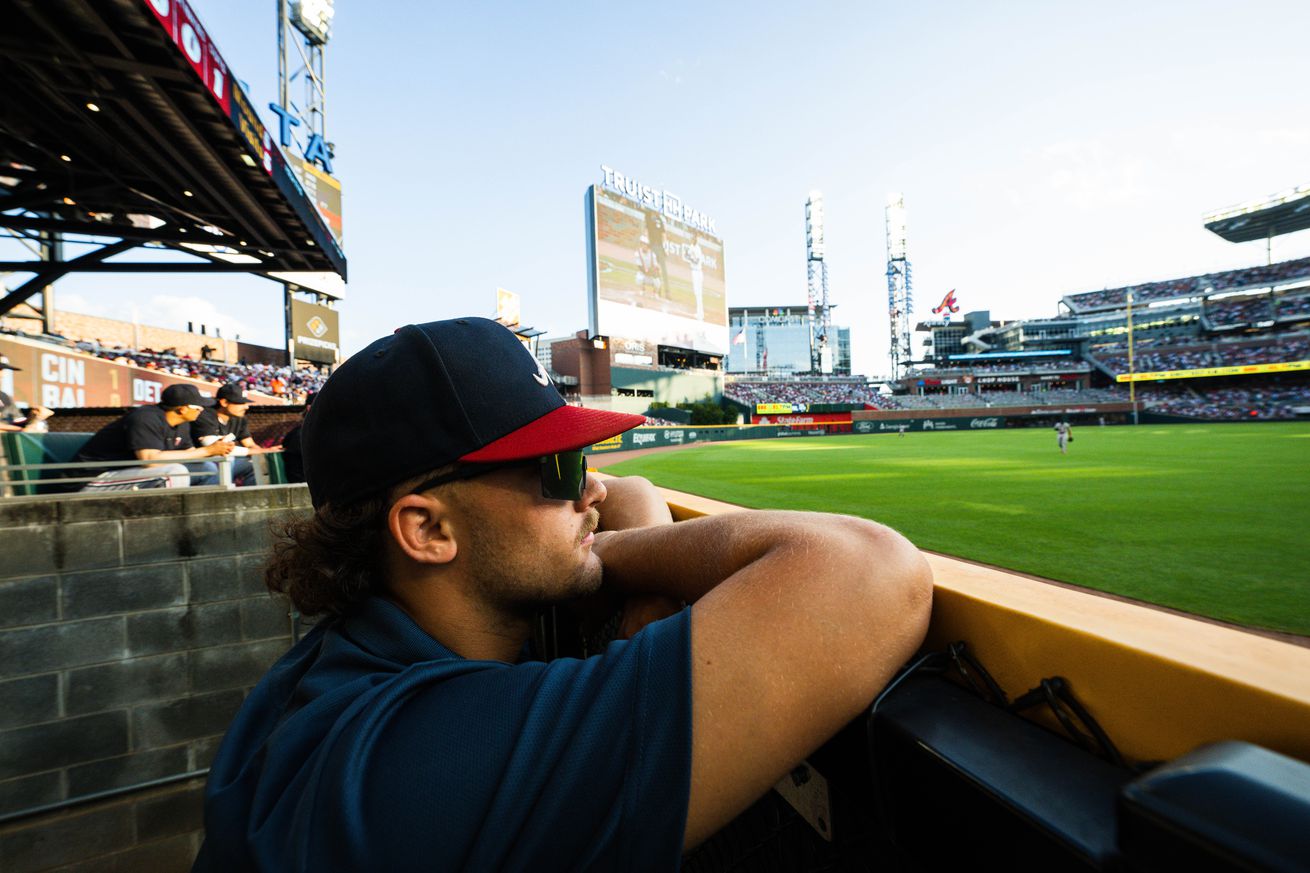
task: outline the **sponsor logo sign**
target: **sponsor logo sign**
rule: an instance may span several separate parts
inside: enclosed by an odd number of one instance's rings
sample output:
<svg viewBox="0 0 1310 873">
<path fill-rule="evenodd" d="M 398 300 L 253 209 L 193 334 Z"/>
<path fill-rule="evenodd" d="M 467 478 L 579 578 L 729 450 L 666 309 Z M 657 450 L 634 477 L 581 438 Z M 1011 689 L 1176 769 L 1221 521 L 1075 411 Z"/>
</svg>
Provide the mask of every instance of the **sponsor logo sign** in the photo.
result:
<svg viewBox="0 0 1310 873">
<path fill-rule="evenodd" d="M 618 450 L 623 448 L 623 440 L 621 434 L 607 439 L 595 444 L 591 447 L 592 451 L 605 451 Z"/>
<path fill-rule="evenodd" d="M 684 441 L 685 432 L 681 430 L 671 430 L 665 431 L 665 435 L 668 442 L 672 444 L 682 444 Z"/>
<path fill-rule="evenodd" d="M 646 185 L 610 167 L 602 165 L 602 185 L 607 189 L 626 196 L 647 208 L 655 210 L 667 217 L 708 233 L 718 235 L 717 224 L 715 219 L 683 203 L 680 197 L 666 190 Z"/>
<path fill-rule="evenodd" d="M 633 432 L 633 437 L 632 439 L 634 447 L 638 447 L 657 444 L 658 436 L 655 432 Z"/>
<path fill-rule="evenodd" d="M 1271 373 L 1310 370 L 1310 360 L 1234 366 L 1203 368 L 1184 370 L 1148 372 L 1140 372 L 1133 374 L 1121 374 L 1116 377 L 1116 382 L 1147 381 Z"/>
</svg>

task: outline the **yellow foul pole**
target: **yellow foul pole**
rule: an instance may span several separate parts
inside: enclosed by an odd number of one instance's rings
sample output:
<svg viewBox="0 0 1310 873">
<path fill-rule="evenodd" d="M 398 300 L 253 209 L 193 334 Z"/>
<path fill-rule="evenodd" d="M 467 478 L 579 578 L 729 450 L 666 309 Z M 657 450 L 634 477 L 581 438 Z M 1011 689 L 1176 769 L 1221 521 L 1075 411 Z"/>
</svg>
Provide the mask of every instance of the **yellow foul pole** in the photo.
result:
<svg viewBox="0 0 1310 873">
<path fill-rule="evenodd" d="M 1135 380 L 1133 318 L 1132 310 L 1133 298 L 1133 291 L 1127 291 L 1127 319 L 1129 380 L 1130 390 L 1130 402 L 1132 406 L 1134 425 L 1138 424 L 1138 409 L 1135 397 Z"/>
</svg>

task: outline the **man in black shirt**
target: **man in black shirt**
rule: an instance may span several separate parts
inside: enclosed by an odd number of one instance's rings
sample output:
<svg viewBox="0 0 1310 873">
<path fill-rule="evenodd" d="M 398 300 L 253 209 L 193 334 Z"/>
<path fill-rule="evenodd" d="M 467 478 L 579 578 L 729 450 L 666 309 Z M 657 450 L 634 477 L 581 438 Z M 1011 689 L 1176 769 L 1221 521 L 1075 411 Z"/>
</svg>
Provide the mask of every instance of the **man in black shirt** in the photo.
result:
<svg viewBox="0 0 1310 873">
<path fill-rule="evenodd" d="M 246 416 L 250 401 L 244 396 L 240 384 L 230 383 L 221 387 L 217 393 L 215 406 L 202 411 L 191 427 L 192 436 L 199 445 L 206 446 L 219 442 L 232 443 L 234 457 L 233 478 L 236 485 L 254 485 L 255 481 L 253 466 L 246 456 L 252 451 L 259 451 L 259 447 L 252 438 Z"/>
<path fill-rule="evenodd" d="M 194 478 L 195 485 L 217 484 L 217 465 L 203 459 L 229 455 L 234 447 L 234 443 L 220 442 L 198 449 L 192 442 L 190 424 L 210 402 L 193 385 L 179 384 L 164 388 L 159 405 L 138 407 L 100 430 L 83 446 L 76 459 L 80 462 L 137 460 L 150 462 L 149 466 L 108 469 L 98 475 L 96 481 L 83 486 L 85 491 L 108 485 L 167 478 L 169 487 L 184 487 L 193 483 L 187 468 L 208 474 Z M 76 475 L 96 475 L 94 470 L 81 470 Z M 197 461 L 189 466 L 176 462 Z"/>
</svg>

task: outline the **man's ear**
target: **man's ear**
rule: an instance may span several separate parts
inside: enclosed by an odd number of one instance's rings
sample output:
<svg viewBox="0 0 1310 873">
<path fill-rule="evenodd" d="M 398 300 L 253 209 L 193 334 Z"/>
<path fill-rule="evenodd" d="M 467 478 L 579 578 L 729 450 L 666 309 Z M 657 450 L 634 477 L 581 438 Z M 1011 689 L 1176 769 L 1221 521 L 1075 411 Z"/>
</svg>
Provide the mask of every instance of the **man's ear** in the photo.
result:
<svg viewBox="0 0 1310 873">
<path fill-rule="evenodd" d="M 458 552 L 451 522 L 449 505 L 436 497 L 423 494 L 408 494 L 396 501 L 389 510 L 387 520 L 388 528 L 392 538 L 401 551 L 411 560 L 424 564 L 445 564 L 453 560 Z"/>
</svg>

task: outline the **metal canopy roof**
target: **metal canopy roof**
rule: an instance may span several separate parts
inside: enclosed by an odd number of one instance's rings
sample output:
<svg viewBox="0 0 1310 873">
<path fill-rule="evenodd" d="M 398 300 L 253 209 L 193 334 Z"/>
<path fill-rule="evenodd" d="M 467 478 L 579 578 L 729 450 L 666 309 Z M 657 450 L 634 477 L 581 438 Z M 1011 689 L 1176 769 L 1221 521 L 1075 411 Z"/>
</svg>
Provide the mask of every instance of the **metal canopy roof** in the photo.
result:
<svg viewBox="0 0 1310 873">
<path fill-rule="evenodd" d="M 0 271 L 37 273 L 36 277 L 0 301 L 1 315 L 45 285 L 70 272 L 327 272 L 345 278 L 346 259 L 205 30 L 184 0 L 0 0 L 0 83 L 0 226 L 32 237 L 52 233 L 109 238 L 102 249 L 65 262 L 0 262 Z M 148 242 L 198 256 L 189 263 L 104 261 Z"/>
<path fill-rule="evenodd" d="M 1265 199 L 1220 210 L 1204 217 L 1205 227 L 1226 240 L 1233 242 L 1245 242 L 1265 239 L 1310 228 L 1310 185 L 1303 185 Z"/>
</svg>

